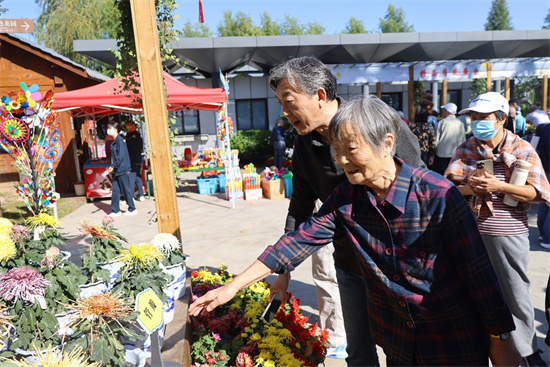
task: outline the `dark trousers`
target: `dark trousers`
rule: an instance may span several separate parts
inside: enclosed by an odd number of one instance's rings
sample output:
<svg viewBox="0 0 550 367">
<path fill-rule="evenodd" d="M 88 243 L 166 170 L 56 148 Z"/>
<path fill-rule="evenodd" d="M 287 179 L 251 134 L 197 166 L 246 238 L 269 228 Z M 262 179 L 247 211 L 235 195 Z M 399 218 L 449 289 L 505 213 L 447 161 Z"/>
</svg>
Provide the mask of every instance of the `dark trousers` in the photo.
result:
<svg viewBox="0 0 550 367">
<path fill-rule="evenodd" d="M 120 198 L 121 192 L 128 205 L 128 210 L 132 211 L 136 210 L 133 197 L 133 189 L 131 189 L 130 174 L 126 173 L 118 176 L 113 177 L 112 188 L 112 192 L 111 209 L 113 213 L 118 213 L 120 210 Z"/>
<path fill-rule="evenodd" d="M 444 175 L 444 173 L 447 167 L 451 160 L 451 158 L 443 158 L 436 155 L 435 154 L 434 160 L 433 167 L 432 165 L 432 170 L 442 175 Z"/>
<path fill-rule="evenodd" d="M 284 154 L 286 147 L 286 145 L 284 141 L 277 141 L 275 142 L 274 143 L 274 165 L 278 168 L 279 168 L 283 167 L 284 159 Z"/>
<path fill-rule="evenodd" d="M 134 189 L 134 188 L 132 184 L 133 182 L 137 187 L 138 197 L 144 196 L 143 185 L 141 178 L 141 164 L 136 164 L 138 165 L 132 165 L 130 175 L 130 182 L 132 187 L 131 191 L 133 195 Z"/>
</svg>

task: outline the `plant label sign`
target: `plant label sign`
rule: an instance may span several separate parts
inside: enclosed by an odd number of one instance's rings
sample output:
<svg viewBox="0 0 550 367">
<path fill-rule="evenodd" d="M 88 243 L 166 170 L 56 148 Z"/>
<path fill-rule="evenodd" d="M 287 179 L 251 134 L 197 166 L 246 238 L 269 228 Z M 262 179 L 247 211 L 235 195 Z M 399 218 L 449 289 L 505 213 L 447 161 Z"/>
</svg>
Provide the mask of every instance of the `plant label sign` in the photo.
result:
<svg viewBox="0 0 550 367">
<path fill-rule="evenodd" d="M 163 324 L 163 304 L 161 300 L 151 288 L 149 288 L 137 294 L 136 301 L 136 310 L 139 314 L 137 319 L 140 325 L 150 334 L 160 328 Z"/>
</svg>

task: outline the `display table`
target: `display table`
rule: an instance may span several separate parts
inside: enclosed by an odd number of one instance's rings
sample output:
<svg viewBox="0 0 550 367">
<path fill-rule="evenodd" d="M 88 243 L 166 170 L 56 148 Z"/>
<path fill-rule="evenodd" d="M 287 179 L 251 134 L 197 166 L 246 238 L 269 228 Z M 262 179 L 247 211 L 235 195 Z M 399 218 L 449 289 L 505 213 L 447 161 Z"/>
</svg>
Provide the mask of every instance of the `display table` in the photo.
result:
<svg viewBox="0 0 550 367">
<path fill-rule="evenodd" d="M 107 170 L 111 163 L 110 158 L 104 158 L 102 159 L 89 159 L 85 162 L 83 167 L 86 192 L 86 198 L 89 200 L 95 198 L 111 197 L 112 193 L 112 179 L 110 175 L 104 176 L 104 172 Z"/>
<path fill-rule="evenodd" d="M 225 169 L 225 167 L 221 167 L 197 168 L 189 168 L 183 167 L 182 169 L 187 172 L 194 172 L 213 171 L 224 171 Z"/>
</svg>

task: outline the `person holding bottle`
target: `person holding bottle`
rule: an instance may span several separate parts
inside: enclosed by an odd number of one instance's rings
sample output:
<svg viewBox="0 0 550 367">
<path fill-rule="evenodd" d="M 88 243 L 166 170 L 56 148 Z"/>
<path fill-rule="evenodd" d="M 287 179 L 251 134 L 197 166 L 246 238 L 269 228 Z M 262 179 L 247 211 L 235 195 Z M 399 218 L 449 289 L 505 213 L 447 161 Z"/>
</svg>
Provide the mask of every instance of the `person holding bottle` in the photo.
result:
<svg viewBox="0 0 550 367">
<path fill-rule="evenodd" d="M 114 141 L 111 145 L 111 165 L 106 172 L 113 175 L 112 186 L 111 212 L 109 216 L 114 217 L 122 215 L 120 208 L 120 194 L 122 193 L 128 205 L 128 211 L 123 215 L 133 215 L 137 214 L 133 197 L 133 192 L 130 180 L 131 165 L 128 150 L 123 138 L 120 134 L 121 126 L 118 122 L 109 122 L 107 125 L 107 134 L 113 137 Z"/>
<path fill-rule="evenodd" d="M 473 136 L 457 148 L 444 175 L 457 186 L 461 194 L 466 197 L 476 217 L 481 235 L 507 302 L 511 310 L 516 328 L 512 333 L 514 343 L 528 366 L 547 366 L 539 354 L 536 340 L 534 320 L 534 310 L 529 292 L 530 286 L 528 271 L 530 244 L 528 236 L 529 232 L 527 213 L 529 208 L 529 202 L 540 202 L 540 205 L 550 205 L 550 187 L 539 157 L 531 145 L 504 127 L 509 111 L 508 101 L 498 93 L 491 92 L 480 95 L 472 101 L 467 109 L 461 110 L 459 114 L 470 113 Z M 529 167 L 525 185 L 510 183 L 516 166 L 518 171 Z M 476 175 L 477 164 L 480 160 L 493 165 L 493 174 L 486 171 L 480 175 Z"/>
</svg>

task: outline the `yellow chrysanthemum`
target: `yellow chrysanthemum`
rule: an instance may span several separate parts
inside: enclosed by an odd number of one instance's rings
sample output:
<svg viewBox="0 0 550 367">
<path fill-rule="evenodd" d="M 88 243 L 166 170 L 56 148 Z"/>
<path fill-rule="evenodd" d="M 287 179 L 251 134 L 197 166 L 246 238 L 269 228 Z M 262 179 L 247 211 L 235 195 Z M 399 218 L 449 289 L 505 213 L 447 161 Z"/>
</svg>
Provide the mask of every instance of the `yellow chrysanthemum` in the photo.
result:
<svg viewBox="0 0 550 367">
<path fill-rule="evenodd" d="M 50 227 L 55 229 L 59 224 L 59 221 L 52 216 L 46 213 L 41 213 L 33 217 L 27 219 L 26 222 L 29 227 L 29 229 L 33 230 L 37 227 L 42 226 Z"/>
<path fill-rule="evenodd" d="M 22 361 L 10 360 L 9 362 L 21 367 L 36 367 L 40 366 L 45 367 L 101 367 L 101 363 L 89 362 L 89 361 L 81 347 L 77 347 L 68 353 L 63 353 L 63 351 L 57 348 L 51 349 L 44 353 L 41 353 L 35 345 L 36 357 L 37 362 L 33 362 L 26 359 Z"/>
<path fill-rule="evenodd" d="M 16 255 L 16 247 L 14 241 L 7 235 L 0 234 L 0 261 L 6 261 L 11 259 L 15 257 Z"/>
<path fill-rule="evenodd" d="M 163 255 L 161 251 L 153 245 L 149 243 L 141 243 L 137 245 L 132 245 L 126 250 L 122 250 L 118 260 L 126 264 L 139 264 L 143 266 L 150 266 L 155 264 L 163 260 Z"/>
<path fill-rule="evenodd" d="M 0 235 L 9 235 L 10 232 L 12 227 L 13 227 L 13 224 L 9 219 L 1 217 L 0 220 Z"/>
</svg>

